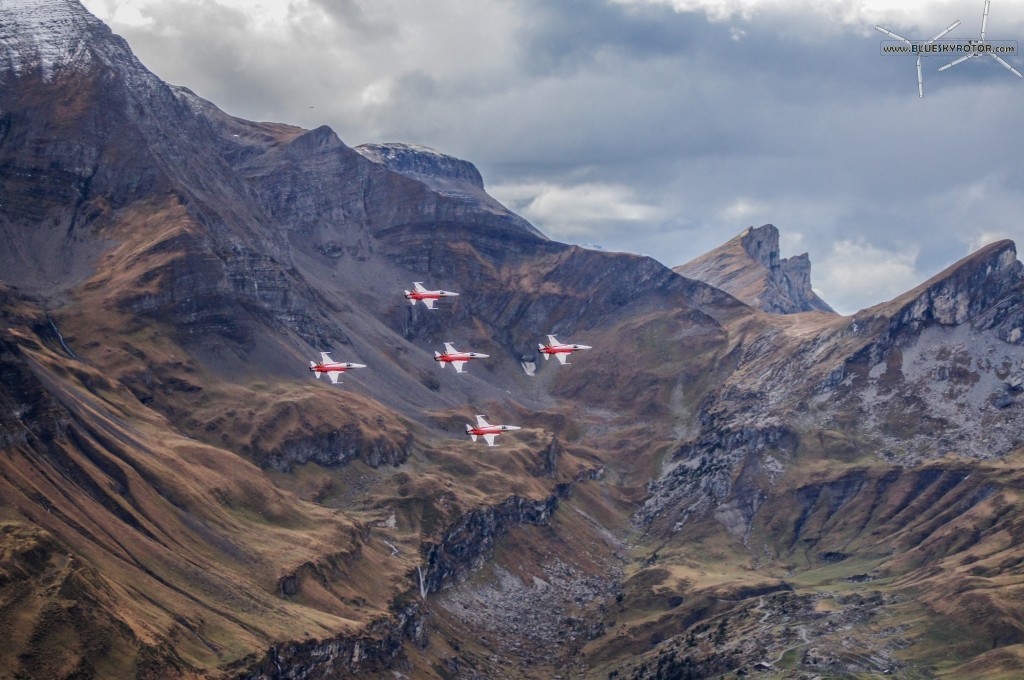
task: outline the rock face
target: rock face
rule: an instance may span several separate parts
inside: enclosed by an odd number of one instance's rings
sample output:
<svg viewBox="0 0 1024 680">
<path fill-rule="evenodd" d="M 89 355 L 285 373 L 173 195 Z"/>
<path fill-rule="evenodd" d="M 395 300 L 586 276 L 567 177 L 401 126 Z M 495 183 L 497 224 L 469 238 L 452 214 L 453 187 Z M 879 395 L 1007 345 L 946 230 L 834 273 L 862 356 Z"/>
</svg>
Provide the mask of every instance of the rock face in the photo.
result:
<svg viewBox="0 0 1024 680">
<path fill-rule="evenodd" d="M 542 233 L 526 221 L 513 215 L 485 192 L 483 179 L 476 167 L 470 162 L 447 155 L 425 146 L 406 143 L 366 144 L 358 146 L 354 150 L 373 162 L 381 165 L 391 171 L 422 183 L 438 194 L 464 202 L 477 210 L 505 216 L 520 228 L 540 238 L 546 238 Z"/>
<path fill-rule="evenodd" d="M 780 258 L 778 228 L 770 224 L 757 228 L 750 228 L 720 247 L 672 270 L 680 275 L 706 282 L 731 294 L 750 305 L 771 313 L 788 314 L 814 310 L 832 312 L 832 308 L 814 293 L 811 286 L 809 257 L 806 253 L 790 258 Z"/>
<path fill-rule="evenodd" d="M 387 673 L 410 668 L 404 645 L 408 642 L 422 648 L 429 643 L 424 626 L 425 613 L 419 604 L 409 604 L 395 611 L 393 617 L 376 621 L 367 627 L 366 635 L 340 637 L 319 641 L 300 643 L 294 642 L 272 648 L 264 658 L 243 674 L 237 675 L 237 680 L 270 680 L 284 677 L 296 680 L 328 680 L 339 677 L 380 677 Z"/>
<path fill-rule="evenodd" d="M 547 524 L 562 499 L 570 494 L 571 486 L 567 484 L 558 487 L 555 493 L 545 499 L 534 501 L 513 495 L 499 505 L 467 513 L 454 525 L 447 529 L 438 543 L 424 546 L 424 567 L 418 571 L 416 576 L 422 595 L 438 591 L 455 580 L 466 578 L 470 572 L 477 569 L 493 556 L 495 544 L 512 526 L 524 524 L 541 525 Z"/>
<path fill-rule="evenodd" d="M 354 149 L 369 159 L 403 175 L 431 180 L 447 180 L 453 183 L 464 184 L 468 188 L 484 190 L 483 179 L 476 167 L 471 163 L 445 154 L 425 146 L 405 143 L 391 143 L 389 144 L 362 144 Z"/>
<path fill-rule="evenodd" d="M 879 311 L 892 315 L 889 336 L 918 329 L 929 324 L 952 326 L 968 324 L 979 330 L 995 329 L 1001 340 L 1011 344 L 1019 344 L 1024 337 L 1020 294 L 1024 280 L 1024 265 L 1018 259 L 1015 245 L 1012 241 L 1004 240 L 988 245 L 895 300 L 863 311 L 869 317 Z"/>
</svg>

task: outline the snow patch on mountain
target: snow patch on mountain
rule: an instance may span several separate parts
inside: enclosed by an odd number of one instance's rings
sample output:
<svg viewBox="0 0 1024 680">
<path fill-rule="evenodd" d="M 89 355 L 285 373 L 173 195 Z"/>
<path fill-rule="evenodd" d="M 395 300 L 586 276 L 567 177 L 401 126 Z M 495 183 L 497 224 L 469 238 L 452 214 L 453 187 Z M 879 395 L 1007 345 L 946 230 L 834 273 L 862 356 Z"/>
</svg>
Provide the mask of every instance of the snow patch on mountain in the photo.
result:
<svg viewBox="0 0 1024 680">
<path fill-rule="evenodd" d="M 76 0 L 0 0 L 0 70 L 13 72 L 20 75 L 27 71 L 39 69 L 44 79 L 49 80 L 58 69 L 70 66 L 88 66 L 93 56 L 89 49 L 90 37 L 98 32 L 114 37 L 109 28 L 91 14 Z"/>
</svg>

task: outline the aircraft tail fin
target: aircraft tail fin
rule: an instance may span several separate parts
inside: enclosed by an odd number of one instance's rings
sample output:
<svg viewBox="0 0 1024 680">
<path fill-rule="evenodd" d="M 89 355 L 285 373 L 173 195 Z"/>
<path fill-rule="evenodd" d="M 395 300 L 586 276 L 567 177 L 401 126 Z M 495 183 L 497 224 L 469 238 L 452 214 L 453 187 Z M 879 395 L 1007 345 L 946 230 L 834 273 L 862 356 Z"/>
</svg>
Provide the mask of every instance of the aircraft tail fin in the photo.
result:
<svg viewBox="0 0 1024 680">
<path fill-rule="evenodd" d="M 549 360 L 551 356 L 547 353 L 542 351 L 543 352 L 541 352 L 545 360 Z M 545 346 L 542 344 L 538 344 L 538 348 L 541 350 L 545 350 Z"/>
<path fill-rule="evenodd" d="M 309 362 L 310 371 L 314 373 L 314 375 L 318 380 L 320 377 L 320 372 L 316 371 L 315 368 L 317 367 L 317 363 L 313 361 Z"/>
<path fill-rule="evenodd" d="M 471 439 L 474 443 L 477 439 L 477 435 L 472 432 L 473 428 L 470 424 L 466 424 L 465 426 L 466 432 L 471 438 Z"/>
<path fill-rule="evenodd" d="M 404 293 L 405 297 L 410 301 L 411 305 L 415 306 L 416 302 L 416 300 L 415 299 L 411 297 L 411 293 L 409 290 L 405 290 Z"/>
</svg>

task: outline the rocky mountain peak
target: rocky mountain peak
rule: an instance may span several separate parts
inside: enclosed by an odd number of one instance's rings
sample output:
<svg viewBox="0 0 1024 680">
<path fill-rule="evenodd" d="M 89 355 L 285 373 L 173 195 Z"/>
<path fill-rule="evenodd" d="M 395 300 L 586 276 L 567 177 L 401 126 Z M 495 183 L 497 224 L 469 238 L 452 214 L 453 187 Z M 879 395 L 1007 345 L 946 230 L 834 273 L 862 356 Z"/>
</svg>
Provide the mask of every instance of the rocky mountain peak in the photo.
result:
<svg viewBox="0 0 1024 680">
<path fill-rule="evenodd" d="M 490 216 L 497 216 L 505 224 L 514 225 L 516 229 L 547 240 L 545 236 L 527 221 L 511 212 L 492 197 L 486 193 L 481 173 L 472 163 L 443 153 L 426 146 L 407 143 L 372 143 L 358 146 L 353 149 L 363 157 L 391 172 L 417 181 L 433 192 L 456 202 L 463 211 L 467 209 L 490 220 Z"/>
<path fill-rule="evenodd" d="M 481 174 L 471 162 L 459 159 L 426 146 L 406 143 L 361 144 L 354 149 L 371 161 L 378 163 L 397 173 L 416 178 L 428 178 L 454 181 L 467 184 L 483 191 L 484 185 Z"/>
<path fill-rule="evenodd" d="M 880 313 L 892 316 L 890 335 L 908 329 L 914 329 L 933 322 L 946 327 L 969 323 L 978 329 L 994 329 L 1002 340 L 1015 344 L 1024 340 L 1024 265 L 1018 260 L 1015 244 L 1010 240 L 1002 240 L 988 245 L 961 260 L 914 289 L 890 302 L 865 310 L 868 315 Z"/>
<path fill-rule="evenodd" d="M 744 250 L 751 258 L 766 268 L 771 269 L 779 266 L 780 247 L 779 242 L 779 230 L 773 225 L 767 224 L 758 228 L 750 227 L 740 234 L 739 239 Z"/>
<path fill-rule="evenodd" d="M 757 228 L 751 227 L 718 248 L 674 269 L 677 274 L 699 280 L 724 290 L 750 305 L 771 313 L 788 314 L 813 310 L 831 312 L 832 308 L 813 292 L 810 277 L 811 263 L 806 253 L 790 258 L 780 258 L 779 231 L 774 225 L 767 224 Z"/>
<path fill-rule="evenodd" d="M 112 44 L 118 52 L 130 54 L 127 44 L 98 19 L 91 14 L 76 0 L 3 0 L 0 4 L 0 70 L 13 72 L 19 75 L 36 70 L 48 81 L 58 69 L 70 66 L 87 67 L 96 55 L 105 60 L 112 54 L 96 47 Z"/>
</svg>

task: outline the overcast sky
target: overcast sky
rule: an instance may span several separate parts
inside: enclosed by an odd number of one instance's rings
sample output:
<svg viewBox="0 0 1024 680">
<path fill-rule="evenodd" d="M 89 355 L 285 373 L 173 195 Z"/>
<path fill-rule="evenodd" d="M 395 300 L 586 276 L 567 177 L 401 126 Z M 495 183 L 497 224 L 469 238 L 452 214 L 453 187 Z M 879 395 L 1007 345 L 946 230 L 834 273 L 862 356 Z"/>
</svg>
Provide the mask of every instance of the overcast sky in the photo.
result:
<svg viewBox="0 0 1024 680">
<path fill-rule="evenodd" d="M 988 241 L 1011 237 L 1024 245 L 1023 82 L 990 58 L 974 59 L 938 74 L 946 59 L 924 58 L 925 99 L 918 99 L 914 58 L 880 55 L 877 23 L 911 39 L 928 39 L 959 18 L 963 23 L 946 38 L 977 38 L 984 1 L 877 0 L 84 0 L 84 4 L 126 39 L 144 64 L 169 83 L 185 85 L 234 116 L 314 127 L 329 124 L 347 144 L 403 141 L 424 144 L 473 162 L 480 168 L 490 193 L 557 240 L 651 255 L 670 267 L 682 264 L 752 226 L 773 223 L 782 231 L 782 256 L 810 252 L 814 289 L 844 314 L 899 295 Z M 1024 2 L 992 0 L 987 38 L 1024 41 Z M 1024 72 L 1024 56 L 1006 58 Z"/>
</svg>

